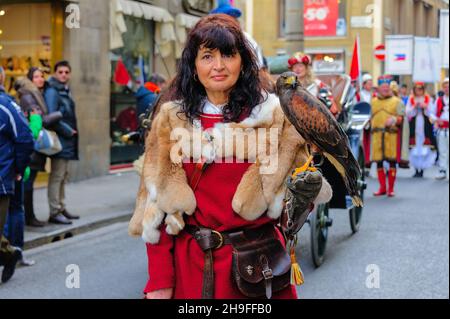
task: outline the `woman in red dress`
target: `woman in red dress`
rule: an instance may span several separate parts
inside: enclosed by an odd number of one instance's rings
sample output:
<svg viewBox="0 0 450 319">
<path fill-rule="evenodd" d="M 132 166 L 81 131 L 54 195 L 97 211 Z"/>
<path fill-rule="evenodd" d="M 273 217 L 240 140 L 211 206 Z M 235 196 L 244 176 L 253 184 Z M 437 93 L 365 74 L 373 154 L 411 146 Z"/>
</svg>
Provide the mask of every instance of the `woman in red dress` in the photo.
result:
<svg viewBox="0 0 450 319">
<path fill-rule="evenodd" d="M 163 104 L 153 123 L 152 128 L 147 138 L 143 172 L 134 214 L 129 226 L 129 233 L 134 236 L 141 236 L 147 244 L 149 280 L 144 290 L 147 299 L 197 299 L 201 298 L 234 299 L 246 298 L 232 278 L 232 258 L 233 246 L 224 241 L 206 251 L 197 237 L 198 229 L 206 230 L 211 238 L 221 234 L 229 234 L 236 230 L 259 229 L 263 225 L 275 228 L 283 209 L 283 202 L 286 192 L 286 180 L 294 168 L 305 162 L 309 154 L 305 142 L 284 116 L 277 97 L 264 91 L 258 77 L 258 65 L 254 54 L 237 21 L 229 16 L 219 14 L 205 17 L 191 31 L 179 65 L 178 74 L 172 85 L 174 101 Z M 315 204 L 329 201 L 331 197 L 331 186 L 320 176 L 322 186 L 315 193 Z M 286 288 L 273 293 L 273 298 L 297 298 L 295 287 L 290 285 Z M 284 237 L 277 230 L 277 236 L 284 247 Z M 209 265 L 213 271 L 208 273 Z"/>
</svg>

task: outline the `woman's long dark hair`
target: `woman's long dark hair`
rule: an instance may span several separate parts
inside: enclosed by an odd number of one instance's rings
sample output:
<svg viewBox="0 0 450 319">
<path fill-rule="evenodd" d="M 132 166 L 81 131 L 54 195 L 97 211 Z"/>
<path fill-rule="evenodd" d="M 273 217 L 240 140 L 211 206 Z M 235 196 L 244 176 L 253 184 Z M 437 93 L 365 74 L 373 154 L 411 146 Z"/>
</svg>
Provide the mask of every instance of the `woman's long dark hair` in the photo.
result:
<svg viewBox="0 0 450 319">
<path fill-rule="evenodd" d="M 241 29 L 237 20 L 225 14 L 216 14 L 203 17 L 190 32 L 187 40 L 187 44 L 183 52 L 181 60 L 178 65 L 178 71 L 170 90 L 173 94 L 173 98 L 181 101 L 181 110 L 191 122 L 201 114 L 206 94 L 205 89 L 196 76 L 196 70 L 195 61 L 200 48 L 204 47 L 212 50 L 216 49 L 225 55 L 231 55 L 239 53 L 242 59 L 242 71 L 238 80 L 230 94 L 228 103 L 223 110 L 224 120 L 228 122 L 232 121 L 237 122 L 242 114 L 249 114 L 254 107 L 264 101 L 261 83 L 258 74 L 259 69 L 256 56 L 251 45 L 247 40 Z"/>
</svg>

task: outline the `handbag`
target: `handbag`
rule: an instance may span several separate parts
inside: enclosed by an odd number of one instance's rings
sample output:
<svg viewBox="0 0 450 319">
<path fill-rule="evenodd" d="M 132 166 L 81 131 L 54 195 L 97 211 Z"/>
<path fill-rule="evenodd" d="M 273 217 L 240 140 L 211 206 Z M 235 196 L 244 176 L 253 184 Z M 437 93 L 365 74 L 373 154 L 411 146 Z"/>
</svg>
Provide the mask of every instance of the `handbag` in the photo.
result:
<svg viewBox="0 0 450 319">
<path fill-rule="evenodd" d="M 42 129 L 39 134 L 34 146 L 35 151 L 50 156 L 54 155 L 62 151 L 62 146 L 60 141 L 57 135 L 54 131 L 51 131 L 46 129 Z"/>
<path fill-rule="evenodd" d="M 233 280 L 240 292 L 244 295 L 251 298 L 257 298 L 265 296 L 270 300 L 273 292 L 277 292 L 287 288 L 291 283 L 291 258 L 282 244 L 279 238 L 274 225 L 269 224 L 259 227 L 257 233 L 251 230 L 228 234 L 233 248 L 232 259 L 232 274 Z"/>
</svg>

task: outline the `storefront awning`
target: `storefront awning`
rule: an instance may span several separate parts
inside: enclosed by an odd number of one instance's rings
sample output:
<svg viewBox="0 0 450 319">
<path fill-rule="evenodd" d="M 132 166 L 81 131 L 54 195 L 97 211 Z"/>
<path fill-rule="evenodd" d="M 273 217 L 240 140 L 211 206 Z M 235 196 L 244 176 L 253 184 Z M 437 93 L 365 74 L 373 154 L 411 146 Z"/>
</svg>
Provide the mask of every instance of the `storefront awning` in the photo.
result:
<svg viewBox="0 0 450 319">
<path fill-rule="evenodd" d="M 151 20 L 156 22 L 155 38 L 157 47 L 156 48 L 157 52 L 163 57 L 169 56 L 173 51 L 172 41 L 176 41 L 176 37 L 174 27 L 175 20 L 171 14 L 166 9 L 151 5 L 130 0 L 113 0 L 111 6 L 111 49 L 121 48 L 124 44 L 121 38 L 123 33 L 127 31 L 126 28 L 123 17 L 125 15 L 147 20 Z"/>
<path fill-rule="evenodd" d="M 166 9 L 151 5 L 134 1 L 128 0 L 119 0 L 119 4 L 122 9 L 123 14 L 131 16 L 138 18 L 143 18 L 147 20 L 152 20 L 157 22 L 166 23 L 174 22 L 174 19 L 170 13 Z"/>
<path fill-rule="evenodd" d="M 178 27 L 183 27 L 187 29 L 192 29 L 197 23 L 200 19 L 200 17 L 194 16 L 187 14 L 181 13 L 176 16 L 176 23 Z"/>
<path fill-rule="evenodd" d="M 187 41 L 187 31 L 193 28 L 197 23 L 200 19 L 200 17 L 194 16 L 187 14 L 181 13 L 176 16 L 175 22 L 176 28 L 175 28 L 177 40 L 175 48 L 175 54 L 176 58 L 180 58 L 182 54 L 182 51 Z"/>
</svg>

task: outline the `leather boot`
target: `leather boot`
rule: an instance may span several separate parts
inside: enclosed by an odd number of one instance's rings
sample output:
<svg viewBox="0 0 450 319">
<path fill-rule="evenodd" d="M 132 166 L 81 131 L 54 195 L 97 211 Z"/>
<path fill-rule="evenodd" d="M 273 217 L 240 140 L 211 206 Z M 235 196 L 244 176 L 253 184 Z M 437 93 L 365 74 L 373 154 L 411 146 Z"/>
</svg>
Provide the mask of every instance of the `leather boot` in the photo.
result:
<svg viewBox="0 0 450 319">
<path fill-rule="evenodd" d="M 386 195 L 386 174 L 384 170 L 384 168 L 380 168 L 377 170 L 379 185 L 380 183 L 380 187 L 378 191 L 374 193 L 374 196 L 381 196 Z"/>
<path fill-rule="evenodd" d="M 27 190 L 25 191 L 24 192 L 24 203 L 25 217 L 25 221 L 27 226 L 36 227 L 42 227 L 46 224 L 37 219 L 34 213 L 33 198 L 33 190 Z"/>
<path fill-rule="evenodd" d="M 396 177 L 396 170 L 395 168 L 391 168 L 389 171 L 388 180 L 388 197 L 394 197 L 395 195 L 394 188 Z"/>
</svg>

